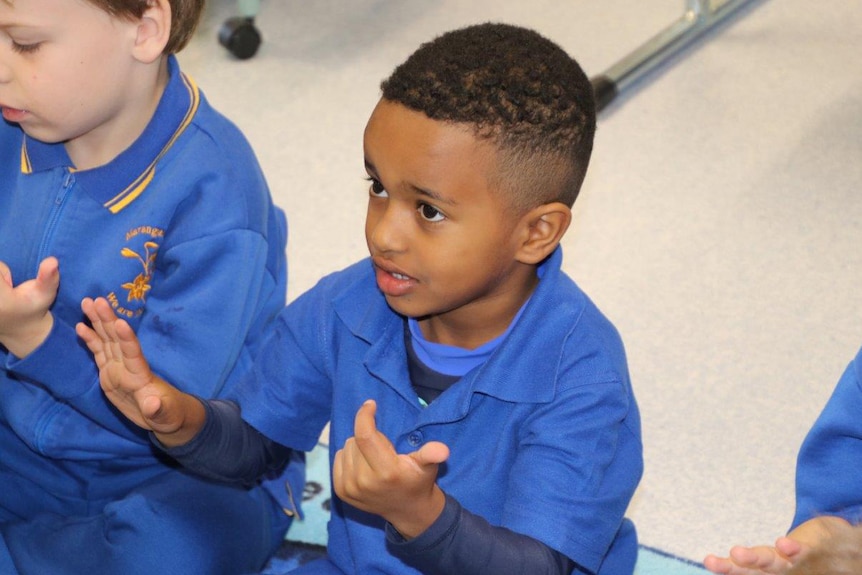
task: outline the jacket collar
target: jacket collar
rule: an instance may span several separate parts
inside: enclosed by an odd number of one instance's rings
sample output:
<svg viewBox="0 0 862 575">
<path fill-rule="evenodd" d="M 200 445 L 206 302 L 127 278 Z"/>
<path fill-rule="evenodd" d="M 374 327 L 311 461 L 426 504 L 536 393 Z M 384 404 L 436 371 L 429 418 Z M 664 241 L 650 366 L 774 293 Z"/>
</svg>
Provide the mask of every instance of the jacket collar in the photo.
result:
<svg viewBox="0 0 862 575">
<path fill-rule="evenodd" d="M 75 172 L 76 180 L 88 194 L 112 212 L 117 213 L 142 194 L 154 177 L 158 162 L 167 152 L 190 124 L 200 104 L 201 95 L 193 81 L 181 73 L 175 55 L 168 58 L 169 80 L 155 113 L 142 134 L 133 144 L 108 164 L 93 169 Z M 49 144 L 25 136 L 22 144 L 21 161 L 21 171 L 26 174 L 57 168 L 75 169 L 62 143 Z"/>
</svg>

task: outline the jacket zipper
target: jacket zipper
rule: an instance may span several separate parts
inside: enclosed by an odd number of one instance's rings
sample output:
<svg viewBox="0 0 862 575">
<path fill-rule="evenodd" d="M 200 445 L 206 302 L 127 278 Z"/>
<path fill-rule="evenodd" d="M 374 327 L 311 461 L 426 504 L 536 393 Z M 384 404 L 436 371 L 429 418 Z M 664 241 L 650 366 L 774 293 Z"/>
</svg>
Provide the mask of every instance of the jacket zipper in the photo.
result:
<svg viewBox="0 0 862 575">
<path fill-rule="evenodd" d="M 70 191 L 75 182 L 74 174 L 67 172 L 60 190 L 56 196 L 53 203 L 46 228 L 41 242 L 36 263 L 37 268 L 42 260 L 51 255 L 49 250 L 53 242 L 54 235 L 57 228 Z"/>
</svg>

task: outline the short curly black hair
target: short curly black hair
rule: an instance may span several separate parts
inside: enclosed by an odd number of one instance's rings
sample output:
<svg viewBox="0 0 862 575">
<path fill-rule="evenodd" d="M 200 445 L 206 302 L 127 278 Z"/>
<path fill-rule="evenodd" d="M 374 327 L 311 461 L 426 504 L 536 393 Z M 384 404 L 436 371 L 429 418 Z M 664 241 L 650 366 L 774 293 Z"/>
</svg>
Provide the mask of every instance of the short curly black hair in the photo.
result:
<svg viewBox="0 0 862 575">
<path fill-rule="evenodd" d="M 450 31 L 422 45 L 381 84 L 383 98 L 423 113 L 431 119 L 470 125 L 478 137 L 486 138 L 499 148 L 500 160 L 494 183 L 507 191 L 514 206 L 522 210 L 557 200 L 571 206 L 577 197 L 589 163 L 596 126 L 596 108 L 591 83 L 578 63 L 556 44 L 533 30 L 503 23 L 485 23 Z"/>
</svg>

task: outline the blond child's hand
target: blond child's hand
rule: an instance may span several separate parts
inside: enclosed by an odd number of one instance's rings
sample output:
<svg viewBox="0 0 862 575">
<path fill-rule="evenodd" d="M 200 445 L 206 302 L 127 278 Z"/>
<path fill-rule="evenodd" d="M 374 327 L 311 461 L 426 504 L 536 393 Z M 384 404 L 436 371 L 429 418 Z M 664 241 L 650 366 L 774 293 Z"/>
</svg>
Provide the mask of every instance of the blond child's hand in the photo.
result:
<svg viewBox="0 0 862 575">
<path fill-rule="evenodd" d="M 0 262 L 0 342 L 11 354 L 23 359 L 39 346 L 47 337 L 53 326 L 53 317 L 49 310 L 55 299 L 59 286 L 59 264 L 56 258 L 50 257 L 41 262 L 36 278 L 23 282 L 19 286 L 14 285 L 11 271 L 5 263 Z"/>
<path fill-rule="evenodd" d="M 131 421 L 140 427 L 153 431 L 160 442 L 168 448 L 187 443 L 203 426 L 205 415 L 203 407 L 197 399 L 179 390 L 153 373 L 143 353 L 138 339 L 128 323 L 116 316 L 105 298 L 95 299 L 85 298 L 82 302 L 82 309 L 92 326 L 80 322 L 75 330 L 93 354 L 98 368 L 101 387 L 107 398 Z"/>
<path fill-rule="evenodd" d="M 445 496 L 436 483 L 438 466 L 449 457 L 449 448 L 440 442 L 429 442 L 417 451 L 404 455 L 396 453 L 393 445 L 375 426 L 376 403 L 370 399 L 362 405 L 356 414 L 354 434 L 336 454 L 333 466 L 333 486 L 336 493 L 342 500 L 360 509 L 384 517 L 404 538 L 413 538 L 425 531 L 439 516 L 445 505 Z"/>
</svg>

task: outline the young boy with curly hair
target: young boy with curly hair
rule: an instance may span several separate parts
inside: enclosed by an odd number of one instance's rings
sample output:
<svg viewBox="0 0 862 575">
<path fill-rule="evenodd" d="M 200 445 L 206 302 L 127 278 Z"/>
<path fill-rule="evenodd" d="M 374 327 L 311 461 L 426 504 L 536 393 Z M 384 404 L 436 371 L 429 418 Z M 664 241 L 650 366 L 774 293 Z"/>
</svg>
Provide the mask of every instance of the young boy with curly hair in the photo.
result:
<svg viewBox="0 0 862 575">
<path fill-rule="evenodd" d="M 289 522 L 280 505 L 260 487 L 237 487 L 209 482 L 180 469 L 105 400 L 91 356 L 74 333 L 83 296 L 99 294 L 136 329 L 144 345 L 155 353 L 153 368 L 196 395 L 213 398 L 228 391 L 249 368 L 265 326 L 283 308 L 285 300 L 285 217 L 275 208 L 253 152 L 236 127 L 211 108 L 192 80 L 181 73 L 174 55 L 191 37 L 203 8 L 203 0 L 0 0 L 0 243 L 0 572 L 33 574 L 237 573 L 258 570 L 281 540 Z M 293 486 L 302 489 L 301 470 Z"/>
<path fill-rule="evenodd" d="M 449 32 L 422 46 L 387 79 L 364 133 L 365 166 L 370 183 L 365 232 L 371 257 L 326 278 L 282 312 L 250 375 L 232 392 L 233 401 L 203 401 L 179 390 L 151 371 L 140 350 L 158 356 L 101 299 L 82 301 L 92 326 L 79 325 L 79 333 L 95 355 L 107 397 L 135 423 L 152 431 L 157 442 L 186 467 L 220 480 L 252 479 L 291 450 L 310 450 L 329 420 L 333 492 L 327 558 L 302 566 L 297 573 L 493 573 L 498 574 L 553 573 L 632 574 L 637 554 L 636 530 L 624 514 L 643 470 L 639 414 L 631 386 L 623 346 L 617 331 L 561 268 L 560 240 L 571 222 L 571 208 L 583 181 L 591 153 L 596 119 L 591 84 L 577 63 L 558 46 L 531 30 L 503 24 L 483 24 Z"/>
</svg>

